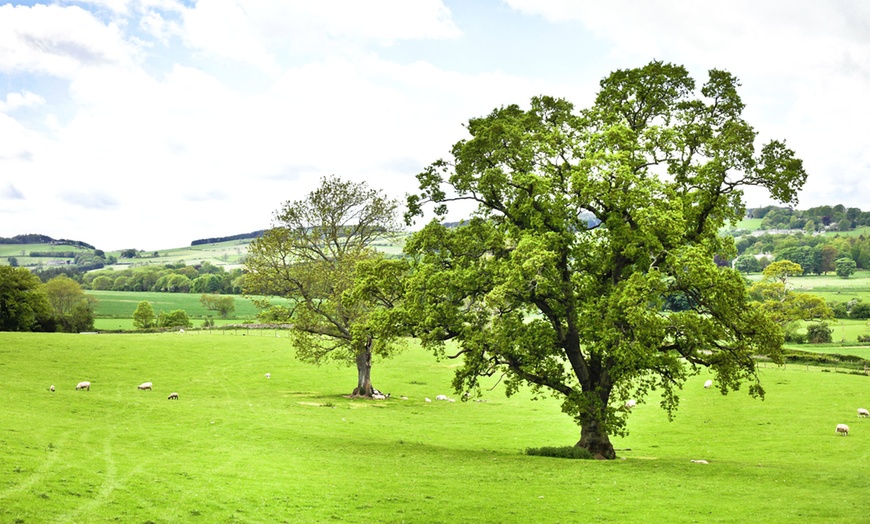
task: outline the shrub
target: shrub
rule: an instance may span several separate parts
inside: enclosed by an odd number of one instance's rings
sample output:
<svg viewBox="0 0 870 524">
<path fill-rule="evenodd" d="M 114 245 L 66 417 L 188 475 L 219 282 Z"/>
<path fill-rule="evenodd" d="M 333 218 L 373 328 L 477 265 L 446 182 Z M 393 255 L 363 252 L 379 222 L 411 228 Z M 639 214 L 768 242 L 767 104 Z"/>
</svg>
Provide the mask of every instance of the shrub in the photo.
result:
<svg viewBox="0 0 870 524">
<path fill-rule="evenodd" d="M 565 446 L 561 447 L 552 447 L 528 448 L 524 451 L 526 455 L 551 457 L 556 458 L 581 459 L 593 459 L 592 455 L 587 449 L 575 446 Z"/>
<path fill-rule="evenodd" d="M 832 343 L 832 329 L 824 322 L 820 322 L 807 325 L 807 339 L 811 344 Z"/>
</svg>

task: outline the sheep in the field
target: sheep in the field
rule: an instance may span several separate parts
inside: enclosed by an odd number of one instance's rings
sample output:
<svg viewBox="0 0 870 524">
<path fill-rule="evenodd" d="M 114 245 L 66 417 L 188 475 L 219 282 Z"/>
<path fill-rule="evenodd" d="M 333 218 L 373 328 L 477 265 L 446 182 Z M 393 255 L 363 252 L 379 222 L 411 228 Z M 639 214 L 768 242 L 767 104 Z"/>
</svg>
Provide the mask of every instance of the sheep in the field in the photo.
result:
<svg viewBox="0 0 870 524">
<path fill-rule="evenodd" d="M 849 432 L 849 428 L 848 425 L 844 424 L 838 424 L 836 427 L 836 433 L 838 434 L 842 434 L 843 436 L 847 436 Z"/>
<path fill-rule="evenodd" d="M 425 402 L 432 402 L 430 398 L 426 397 L 425 400 Z"/>
<path fill-rule="evenodd" d="M 265 378 L 269 379 L 271 378 L 271 374 L 269 373 L 265 373 Z"/>
<path fill-rule="evenodd" d="M 141 384 L 136 387 L 140 390 L 152 390 L 152 382 L 146 382 Z"/>
<path fill-rule="evenodd" d="M 168 400 L 178 400 L 178 394 L 177 392 L 173 392 L 168 396 Z"/>
<path fill-rule="evenodd" d="M 867 411 L 869 410 L 862 408 L 858 408 L 857 411 L 858 416 L 863 418 L 870 417 L 870 411 Z"/>
<path fill-rule="evenodd" d="M 704 388 L 707 389 L 711 388 L 713 384 L 712 380 L 707 380 L 704 384 Z"/>
<path fill-rule="evenodd" d="M 53 385 L 51 385 L 49 389 L 52 392 L 56 391 L 55 390 L 55 386 Z"/>
<path fill-rule="evenodd" d="M 448 399 L 449 398 L 445 395 L 437 395 L 435 400 L 440 401 L 447 401 Z"/>
<path fill-rule="evenodd" d="M 634 399 L 630 399 L 625 402 L 625 408 L 630 409 L 636 407 L 637 403 L 638 402 Z"/>
<path fill-rule="evenodd" d="M 387 397 L 385 395 L 378 393 L 373 393 L 372 398 L 374 400 L 385 400 Z"/>
<path fill-rule="evenodd" d="M 91 385 L 89 381 L 83 381 L 79 383 L 78 383 L 76 387 L 76 390 L 80 390 L 84 389 L 89 390 Z"/>
</svg>

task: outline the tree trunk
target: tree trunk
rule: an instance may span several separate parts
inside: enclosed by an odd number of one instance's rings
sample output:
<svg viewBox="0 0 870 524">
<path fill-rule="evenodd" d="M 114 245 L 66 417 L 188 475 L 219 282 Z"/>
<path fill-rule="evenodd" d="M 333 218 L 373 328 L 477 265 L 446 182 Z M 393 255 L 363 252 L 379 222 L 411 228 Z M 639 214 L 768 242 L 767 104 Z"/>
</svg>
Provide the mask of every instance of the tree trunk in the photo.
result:
<svg viewBox="0 0 870 524">
<path fill-rule="evenodd" d="M 365 348 L 358 353 L 356 357 L 356 361 L 358 373 L 358 385 L 354 390 L 352 396 L 367 397 L 371 398 L 373 393 L 373 387 L 371 381 L 371 368 L 372 362 L 371 343 L 367 343 Z"/>
<path fill-rule="evenodd" d="M 589 422 L 581 425 L 581 440 L 575 445 L 586 449 L 592 454 L 595 459 L 608 460 L 617 458 L 613 447 L 609 440 L 607 433 L 602 430 L 597 420 L 593 420 Z"/>
</svg>

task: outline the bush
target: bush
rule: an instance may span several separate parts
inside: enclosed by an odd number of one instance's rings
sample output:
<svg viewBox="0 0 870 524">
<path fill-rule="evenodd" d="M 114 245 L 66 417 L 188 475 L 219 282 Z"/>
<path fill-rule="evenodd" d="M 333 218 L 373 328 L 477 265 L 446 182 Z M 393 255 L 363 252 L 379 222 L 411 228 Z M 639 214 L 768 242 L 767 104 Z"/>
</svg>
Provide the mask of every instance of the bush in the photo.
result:
<svg viewBox="0 0 870 524">
<path fill-rule="evenodd" d="M 593 459 L 592 455 L 587 449 L 575 446 L 565 446 L 561 447 L 552 447 L 528 448 L 524 451 L 526 455 L 551 457 L 556 458 L 581 459 Z"/>
<path fill-rule="evenodd" d="M 832 329 L 824 322 L 820 322 L 807 325 L 807 339 L 810 344 L 832 343 Z"/>
<path fill-rule="evenodd" d="M 176 327 L 183 328 L 190 328 L 192 324 L 187 314 L 184 310 L 176 310 L 169 313 L 165 313 L 162 311 L 158 314 L 157 321 L 158 326 L 164 328 L 172 328 Z"/>
</svg>

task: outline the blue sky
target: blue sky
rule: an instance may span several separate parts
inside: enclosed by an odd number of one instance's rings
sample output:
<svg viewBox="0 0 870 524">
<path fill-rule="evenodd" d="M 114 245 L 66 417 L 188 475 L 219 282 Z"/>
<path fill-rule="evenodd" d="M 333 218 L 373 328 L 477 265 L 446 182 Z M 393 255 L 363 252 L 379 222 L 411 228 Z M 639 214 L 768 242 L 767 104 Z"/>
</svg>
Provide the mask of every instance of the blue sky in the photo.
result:
<svg viewBox="0 0 870 524">
<path fill-rule="evenodd" d="M 870 152 L 865 124 L 870 118 L 870 3 L 859 0 L 824 1 L 676 0 L 591 2 L 564 0 L 326 0 L 310 1 L 274 0 L 65 0 L 0 4 L 0 237 L 32 232 L 87 241 L 103 249 L 162 249 L 184 245 L 194 239 L 235 234 L 265 228 L 282 202 L 303 197 L 326 174 L 364 181 L 399 198 L 416 188 L 414 175 L 464 137 L 462 123 L 504 104 L 524 104 L 536 94 L 566 97 L 582 108 L 592 102 L 599 80 L 615 69 L 641 66 L 654 59 L 684 64 L 701 84 L 709 68 L 727 69 L 741 79 L 746 118 L 759 131 L 759 139 L 784 138 L 803 160 L 810 175 L 798 207 L 838 203 L 870 210 Z M 769 204 L 765 194 L 748 193 L 749 206 Z"/>
</svg>

